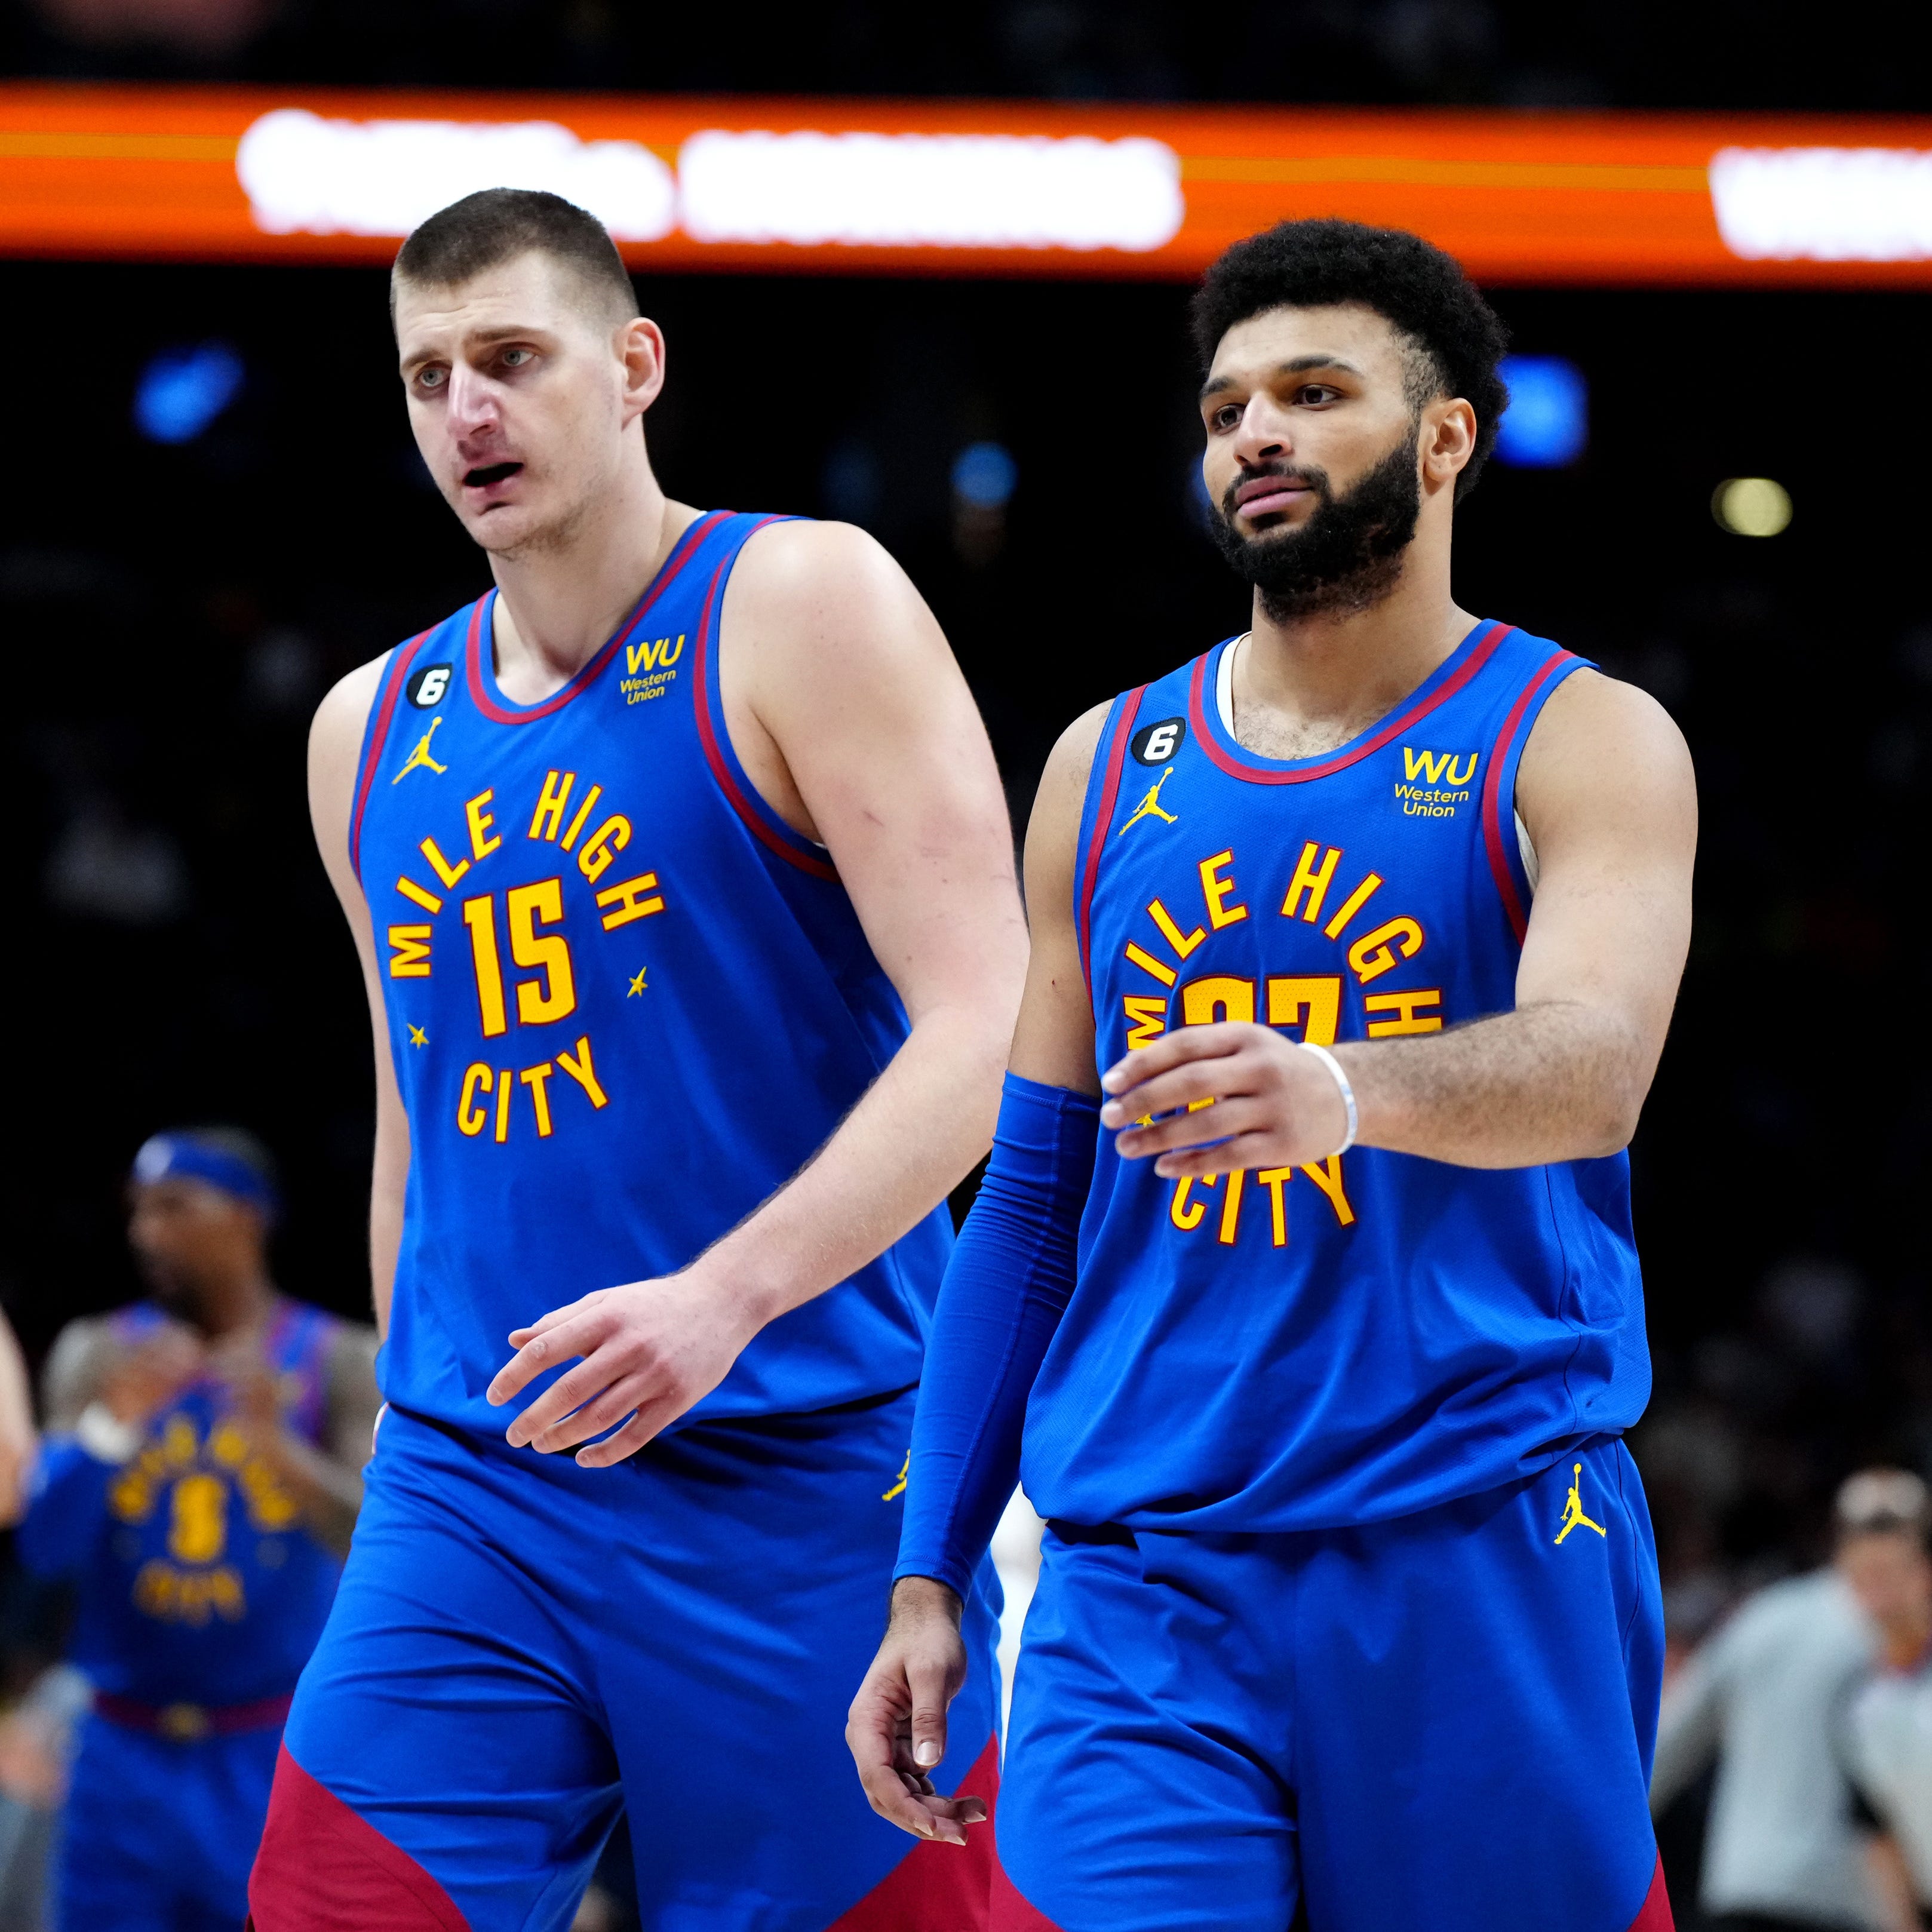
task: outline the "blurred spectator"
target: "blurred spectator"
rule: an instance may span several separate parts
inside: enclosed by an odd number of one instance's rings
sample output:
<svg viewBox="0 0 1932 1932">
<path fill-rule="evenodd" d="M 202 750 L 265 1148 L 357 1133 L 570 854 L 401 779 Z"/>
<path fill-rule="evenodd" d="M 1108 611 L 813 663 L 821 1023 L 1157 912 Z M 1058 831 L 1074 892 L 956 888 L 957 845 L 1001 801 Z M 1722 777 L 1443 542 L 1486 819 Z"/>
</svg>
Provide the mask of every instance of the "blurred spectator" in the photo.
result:
<svg viewBox="0 0 1932 1932">
<path fill-rule="evenodd" d="M 1932 1924 L 1932 1557 L 1927 1553 L 1924 1492 L 1915 1478 L 1897 1478 L 1900 1528 L 1914 1534 L 1916 1546 L 1864 1593 L 1866 1606 L 1879 1628 L 1882 1667 L 1854 1697 L 1846 1718 L 1843 1754 L 1873 1835 L 1868 1844 L 1873 1881 L 1892 1923 L 1907 1928 Z M 1918 1487 L 1918 1508 L 1911 1510 L 1909 1484 Z"/>
<path fill-rule="evenodd" d="M 1910 1616 L 1924 1581 L 1927 1490 L 1918 1477 L 1895 1470 L 1866 1470 L 1840 1489 L 1834 1515 L 1837 1546 L 1830 1566 L 1759 1592 L 1688 1660 L 1665 1694 L 1651 1794 L 1659 1813 L 1716 1757 L 1718 1766 L 1709 1814 L 1700 1892 L 1704 1912 L 1738 1932 L 1898 1932 L 1898 1922 L 1870 1868 L 1839 1748 L 1839 1730 L 1848 1702 L 1880 1654 L 1885 1633 Z"/>
<path fill-rule="evenodd" d="M 140 1150 L 130 1186 L 130 1240 L 154 1296 L 130 1310 L 70 1323 L 54 1345 L 45 1376 L 47 1437 L 35 1448 L 24 1373 L 10 1329 L 0 1329 L 0 1520 L 19 1522 L 19 1553 L 36 1574 L 73 1579 L 80 1606 L 74 1658 L 92 1684 L 92 1710 L 81 1723 L 58 1863 L 53 1922 L 64 1932 L 166 1924 L 179 1932 L 230 1932 L 241 1922 L 290 1694 L 325 1622 L 361 1499 L 361 1477 L 376 1411 L 373 1334 L 281 1297 L 268 1274 L 267 1243 L 279 1203 L 272 1162 L 257 1142 L 230 1129 L 156 1135 Z M 58 1795 L 61 1758 L 51 1741 L 18 1730 L 0 1740 L 0 1788 L 14 1789 L 28 1815 L 46 1812 Z"/>
<path fill-rule="evenodd" d="M 0 1721 L 0 1932 L 43 1932 L 46 1923 L 46 1872 L 56 1820 L 65 1795 L 76 1727 L 90 1701 L 91 1690 L 84 1677 L 70 1666 L 61 1664 L 43 1672 L 19 1704 Z"/>
</svg>

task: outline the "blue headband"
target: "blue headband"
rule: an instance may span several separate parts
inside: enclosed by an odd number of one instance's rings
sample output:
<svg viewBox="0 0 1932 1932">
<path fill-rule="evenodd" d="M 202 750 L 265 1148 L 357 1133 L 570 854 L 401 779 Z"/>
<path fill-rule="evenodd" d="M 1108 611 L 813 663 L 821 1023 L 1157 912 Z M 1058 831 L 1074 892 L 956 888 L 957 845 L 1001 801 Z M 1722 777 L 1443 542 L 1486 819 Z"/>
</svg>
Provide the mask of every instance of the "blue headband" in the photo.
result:
<svg viewBox="0 0 1932 1932">
<path fill-rule="evenodd" d="M 219 1147 L 188 1136 L 161 1132 L 149 1138 L 136 1152 L 131 1174 L 136 1184 L 146 1185 L 176 1178 L 192 1178 L 212 1186 L 258 1210 L 272 1222 L 278 1215 L 280 1203 L 274 1184 L 245 1160 Z"/>
</svg>

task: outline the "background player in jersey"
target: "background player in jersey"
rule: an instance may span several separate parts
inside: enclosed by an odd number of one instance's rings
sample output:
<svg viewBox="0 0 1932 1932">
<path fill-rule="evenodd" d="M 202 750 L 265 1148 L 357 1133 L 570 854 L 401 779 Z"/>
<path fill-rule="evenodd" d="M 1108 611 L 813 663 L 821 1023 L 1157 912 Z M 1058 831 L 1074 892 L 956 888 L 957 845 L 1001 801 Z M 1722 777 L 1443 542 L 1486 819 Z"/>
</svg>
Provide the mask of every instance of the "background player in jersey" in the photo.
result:
<svg viewBox="0 0 1932 1932">
<path fill-rule="evenodd" d="M 491 190 L 433 217 L 404 246 L 392 284 L 400 370 L 418 448 L 494 574 L 490 594 L 346 681 L 322 704 L 311 741 L 315 825 L 362 955 L 376 1038 L 378 1104 L 371 1238 L 388 1402 L 364 1518 L 332 1622 L 298 1694 L 250 1898 L 259 1932 L 348 1923 L 536 1931 L 566 1924 L 622 1794 L 646 1923 L 783 1932 L 982 1923 L 991 1849 L 957 1850 L 993 1776 L 992 1604 L 968 1590 L 979 1688 L 934 1777 L 928 1846 L 908 1856 L 844 1776 L 838 1720 L 889 1588 L 924 1331 L 952 1237 L 942 1202 L 988 1142 L 1025 954 L 1004 799 L 983 730 L 942 635 L 902 573 L 856 529 L 698 511 L 666 500 L 646 455 L 643 417 L 664 380 L 664 342 L 593 218 L 550 195 Z M 748 469 L 780 459 L 766 367 L 716 418 Z"/>
<path fill-rule="evenodd" d="M 1653 703 L 1548 644 L 1458 609 L 1449 574 L 1453 506 L 1473 482 L 1502 412 L 1502 328 L 1451 260 L 1411 236 L 1319 220 L 1286 225 L 1231 250 L 1196 298 L 1206 482 L 1228 559 L 1254 586 L 1251 630 L 1076 724 L 1049 763 L 1028 841 L 1034 955 L 991 1170 L 947 1280 L 922 1390 L 892 1628 L 851 1711 L 852 1748 L 876 1807 L 916 1829 L 918 1770 L 942 1744 L 946 1701 L 968 1668 L 952 1630 L 958 1591 L 1023 1460 L 1025 1489 L 1050 1522 L 1016 1680 L 1000 1828 L 1010 1923 L 1080 1931 L 1308 1925 L 1312 1932 L 1620 1932 L 1670 1923 L 1645 1802 L 1663 1643 L 1654 1557 L 1636 1474 L 1619 1441 L 1648 1393 L 1624 1148 L 1660 1054 L 1687 946 L 1695 796 L 1679 734 Z M 1158 818 L 1137 808 L 1162 772 Z"/>
<path fill-rule="evenodd" d="M 114 1314 L 74 1322 L 57 1338 L 44 1372 L 45 1438 L 5 1502 L 28 1567 L 78 1586 L 79 1622 L 71 1654 L 96 1688 L 73 1774 L 56 1880 L 57 1923 L 66 1932 L 229 1932 L 240 1922 L 291 1691 L 326 1619 L 361 1501 L 360 1476 L 376 1412 L 372 1332 L 282 1296 L 272 1284 L 266 1250 L 278 1202 L 272 1163 L 253 1137 L 229 1128 L 160 1133 L 140 1149 L 130 1186 L 130 1239 L 152 1298 Z M 0 1373 L 0 1433 L 11 1439 L 32 1429 L 19 1376 Z"/>
</svg>

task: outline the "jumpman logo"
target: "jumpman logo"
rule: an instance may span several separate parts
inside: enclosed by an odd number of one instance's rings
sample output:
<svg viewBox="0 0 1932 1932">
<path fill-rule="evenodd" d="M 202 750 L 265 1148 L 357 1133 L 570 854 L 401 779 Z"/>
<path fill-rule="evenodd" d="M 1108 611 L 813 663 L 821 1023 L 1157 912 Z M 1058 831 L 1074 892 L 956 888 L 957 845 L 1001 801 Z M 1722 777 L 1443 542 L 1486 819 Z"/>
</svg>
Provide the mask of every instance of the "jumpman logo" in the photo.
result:
<svg viewBox="0 0 1932 1932">
<path fill-rule="evenodd" d="M 1558 1546 L 1576 1527 L 1586 1527 L 1606 1538 L 1606 1529 L 1585 1514 L 1580 1500 L 1581 1463 L 1573 1465 L 1573 1480 L 1568 1493 L 1564 1518 L 1555 1542 Z"/>
<path fill-rule="evenodd" d="M 1169 764 L 1121 827 L 1117 836 L 1124 836 L 1126 830 L 1145 817 L 1155 817 L 1170 824 L 1177 822 L 1178 815 L 1164 810 L 1159 802 L 1161 789 L 1173 772 L 1174 766 Z"/>
<path fill-rule="evenodd" d="M 400 783 L 401 778 L 415 769 L 424 768 L 438 774 L 447 771 L 446 765 L 436 761 L 430 754 L 430 746 L 434 732 L 442 722 L 440 716 L 433 721 L 429 729 L 416 744 L 404 764 L 392 779 L 392 784 Z"/>
</svg>

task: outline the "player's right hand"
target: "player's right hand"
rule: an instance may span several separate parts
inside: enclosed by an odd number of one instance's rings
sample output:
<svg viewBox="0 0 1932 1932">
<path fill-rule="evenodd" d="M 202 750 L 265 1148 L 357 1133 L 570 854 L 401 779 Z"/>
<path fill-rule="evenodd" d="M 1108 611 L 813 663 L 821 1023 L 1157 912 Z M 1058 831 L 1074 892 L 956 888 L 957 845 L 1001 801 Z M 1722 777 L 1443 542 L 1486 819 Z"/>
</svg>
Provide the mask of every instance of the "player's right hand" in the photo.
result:
<svg viewBox="0 0 1932 1932">
<path fill-rule="evenodd" d="M 202 1371 L 206 1358 L 201 1346 L 184 1328 L 170 1325 L 116 1352 L 103 1372 L 98 1397 L 117 1420 L 132 1428 L 142 1429 Z"/>
<path fill-rule="evenodd" d="M 928 1773 L 945 1756 L 947 1708 L 967 1678 L 968 1659 L 958 1628 L 962 1609 L 958 1598 L 941 1582 L 922 1577 L 906 1577 L 896 1585 L 888 1632 L 850 1708 L 845 1738 L 874 1811 L 913 1835 L 938 1842 L 964 1846 L 967 1826 L 985 1822 L 988 1811 L 982 1798 L 962 1795 L 949 1798 L 937 1793 Z"/>
</svg>

